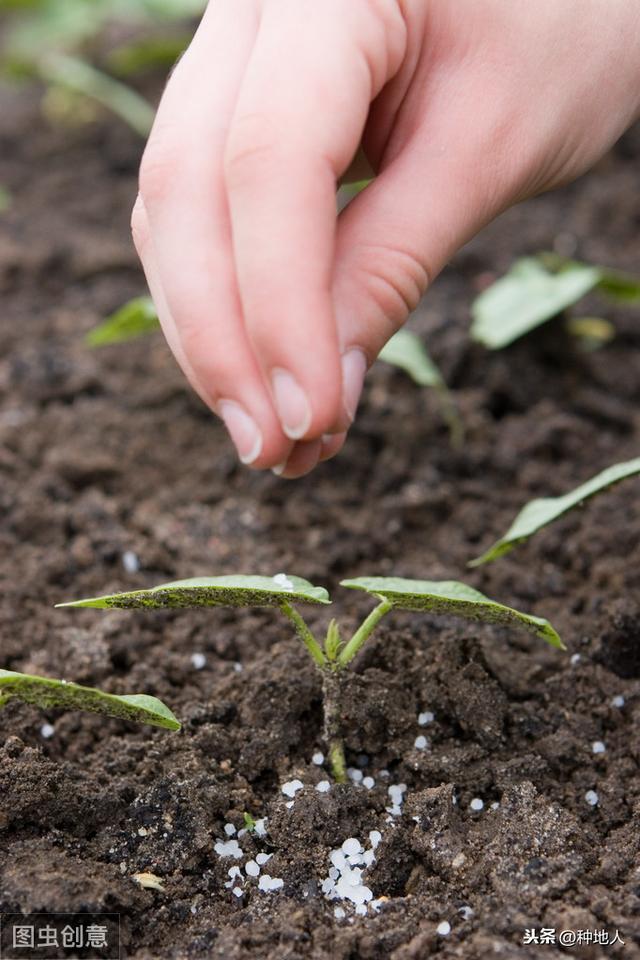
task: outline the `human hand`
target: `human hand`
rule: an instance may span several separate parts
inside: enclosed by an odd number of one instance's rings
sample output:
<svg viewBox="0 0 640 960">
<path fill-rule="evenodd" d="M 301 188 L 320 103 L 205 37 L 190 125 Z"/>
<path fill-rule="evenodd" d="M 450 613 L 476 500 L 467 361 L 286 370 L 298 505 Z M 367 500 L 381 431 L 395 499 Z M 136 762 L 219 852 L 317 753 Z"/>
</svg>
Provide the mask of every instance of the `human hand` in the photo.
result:
<svg viewBox="0 0 640 960">
<path fill-rule="evenodd" d="M 243 463 L 298 477 L 339 450 L 356 409 L 366 370 L 453 253 L 507 206 L 576 177 L 591 166 L 638 115 L 640 96 L 640 4 L 628 0 L 321 0 L 212 0 L 194 38 L 167 85 L 141 165 L 140 192 L 132 217 L 134 237 L 168 343 L 195 390 L 224 420 Z M 335 189 L 360 147 L 377 177 L 337 218 Z"/>
</svg>

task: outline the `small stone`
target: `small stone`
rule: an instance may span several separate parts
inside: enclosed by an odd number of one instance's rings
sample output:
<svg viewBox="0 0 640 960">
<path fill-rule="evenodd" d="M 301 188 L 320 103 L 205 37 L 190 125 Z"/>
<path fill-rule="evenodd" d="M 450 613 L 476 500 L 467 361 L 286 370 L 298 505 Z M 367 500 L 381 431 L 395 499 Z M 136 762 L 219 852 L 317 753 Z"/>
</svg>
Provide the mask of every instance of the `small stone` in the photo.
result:
<svg viewBox="0 0 640 960">
<path fill-rule="evenodd" d="M 470 906 L 466 905 L 460 907 L 458 911 L 462 918 L 466 921 L 470 920 L 474 915 L 474 910 Z"/>
<path fill-rule="evenodd" d="M 421 726 L 425 726 L 433 722 L 436 716 L 430 711 L 423 711 L 418 716 L 418 724 Z"/>
<path fill-rule="evenodd" d="M 580 654 L 578 653 L 574 653 L 570 658 L 570 663 L 572 666 L 576 666 L 581 662 L 582 658 Z"/>
<path fill-rule="evenodd" d="M 53 737 L 55 733 L 55 729 L 54 726 L 48 723 L 43 723 L 40 728 L 40 735 L 45 739 L 49 739 Z"/>
<path fill-rule="evenodd" d="M 138 830 L 138 835 L 142 837 L 143 837 L 147 836 L 148 832 L 146 828 L 141 826 Z"/>
<path fill-rule="evenodd" d="M 283 784 L 281 790 L 283 794 L 291 798 L 293 798 L 298 791 L 304 787 L 303 783 L 298 779 L 294 779 Z"/>
<path fill-rule="evenodd" d="M 449 935 L 451 931 L 451 927 L 448 921 L 444 920 L 439 923 L 436 929 L 437 934 L 440 936 L 445 937 Z"/>
<path fill-rule="evenodd" d="M 344 908 L 338 906 L 334 908 L 334 915 L 336 919 L 344 919 L 346 915 Z"/>
<path fill-rule="evenodd" d="M 161 892 L 164 890 L 163 881 L 161 878 L 154 874 L 149 872 L 140 872 L 132 875 L 132 879 L 136 881 L 140 886 L 146 889 L 153 889 Z"/>
<path fill-rule="evenodd" d="M 499 809 L 500 805 L 501 804 L 497 801 L 495 801 L 491 803 L 491 810 L 493 810 L 494 811 Z"/>
<path fill-rule="evenodd" d="M 316 784 L 315 788 L 318 792 L 323 793 L 329 792 L 331 786 L 330 781 L 326 780 L 322 780 Z"/>
<path fill-rule="evenodd" d="M 240 673 L 244 670 L 242 663 L 238 662 L 234 662 L 233 664 L 233 668 L 236 673 Z"/>
<path fill-rule="evenodd" d="M 625 700 L 624 696 L 620 695 L 615 695 L 610 702 L 612 706 L 619 709 L 623 708 L 625 704 Z"/>
<path fill-rule="evenodd" d="M 463 852 L 459 852 L 452 860 L 452 866 L 454 869 L 458 869 L 462 867 L 466 861 L 466 857 Z"/>
<path fill-rule="evenodd" d="M 606 752 L 606 747 L 603 741 L 594 741 L 592 744 L 592 752 L 595 754 L 602 754 Z"/>
<path fill-rule="evenodd" d="M 598 805 L 599 801 L 599 796 L 595 790 L 588 790 L 584 795 L 585 800 L 590 806 L 594 806 Z"/>
<path fill-rule="evenodd" d="M 206 664 L 206 659 L 205 655 L 199 652 L 191 654 L 191 662 L 194 669 L 199 670 L 203 669 Z"/>
<path fill-rule="evenodd" d="M 312 756 L 312 763 L 318 766 L 322 766 L 324 762 L 324 754 L 320 751 L 316 751 Z"/>
<path fill-rule="evenodd" d="M 295 801 L 293 800 L 285 802 L 285 806 L 287 809 L 291 809 L 294 805 Z"/>
<path fill-rule="evenodd" d="M 428 739 L 423 735 L 419 735 L 421 736 L 416 737 L 414 744 L 415 748 L 419 750 L 425 750 L 428 745 Z"/>
</svg>

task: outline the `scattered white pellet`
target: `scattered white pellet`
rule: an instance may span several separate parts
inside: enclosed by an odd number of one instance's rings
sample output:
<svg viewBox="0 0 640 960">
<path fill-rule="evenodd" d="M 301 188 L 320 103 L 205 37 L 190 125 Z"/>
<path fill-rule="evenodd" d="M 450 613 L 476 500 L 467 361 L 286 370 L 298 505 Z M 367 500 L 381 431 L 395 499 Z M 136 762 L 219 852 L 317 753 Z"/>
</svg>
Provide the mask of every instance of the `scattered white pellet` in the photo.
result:
<svg viewBox="0 0 640 960">
<path fill-rule="evenodd" d="M 240 847 L 236 839 L 231 839 L 225 842 L 221 840 L 217 841 L 214 845 L 215 852 L 221 857 L 232 857 L 235 859 L 239 859 L 243 856 L 243 852 Z"/>
<path fill-rule="evenodd" d="M 237 661 L 233 663 L 233 668 L 236 673 L 238 673 L 242 672 L 244 668 L 242 663 Z"/>
<path fill-rule="evenodd" d="M 260 838 L 266 837 L 267 833 L 267 818 L 262 818 L 255 821 L 254 830 L 255 834 Z"/>
<path fill-rule="evenodd" d="M 578 653 L 574 653 L 570 658 L 570 663 L 572 666 L 576 666 L 581 662 L 582 658 L 580 654 Z"/>
<path fill-rule="evenodd" d="M 231 837 L 236 834 L 236 827 L 231 823 L 226 823 L 224 827 L 224 831 L 227 836 Z"/>
<path fill-rule="evenodd" d="M 273 577 L 273 581 L 279 586 L 287 590 L 293 590 L 294 586 L 293 582 L 283 573 L 279 573 Z"/>
<path fill-rule="evenodd" d="M 53 737 L 55 733 L 55 729 L 54 726 L 48 723 L 43 723 L 40 728 L 40 735 L 45 739 L 49 739 Z"/>
<path fill-rule="evenodd" d="M 444 920 L 439 923 L 436 929 L 437 935 L 445 937 L 449 935 L 451 931 L 451 927 L 448 921 Z"/>
<path fill-rule="evenodd" d="M 279 878 L 273 878 L 267 874 L 263 874 L 260 878 L 258 884 L 258 889 L 264 892 L 270 892 L 283 888 L 283 879 Z"/>
<path fill-rule="evenodd" d="M 197 914 L 197 910 L 198 910 L 197 906 L 194 904 L 192 904 L 190 908 L 190 912 L 194 915 Z"/>
<path fill-rule="evenodd" d="M 470 906 L 466 905 L 460 907 L 458 911 L 462 918 L 466 921 L 470 920 L 474 915 L 474 910 Z"/>
<path fill-rule="evenodd" d="M 480 798 L 475 797 L 471 800 L 469 805 L 472 810 L 476 812 L 481 811 L 484 807 L 484 801 Z"/>
<path fill-rule="evenodd" d="M 329 792 L 331 786 L 330 781 L 326 780 L 322 780 L 316 784 L 315 788 L 318 792 L 323 793 Z"/>
<path fill-rule="evenodd" d="M 369 838 L 372 848 L 375 850 L 379 844 L 382 839 L 382 835 L 378 830 L 374 830 L 369 833 Z"/>
<path fill-rule="evenodd" d="M 374 912 L 378 913 L 384 904 L 384 903 L 388 901 L 384 898 L 377 898 L 379 899 L 372 900 L 369 904 L 369 911 L 373 910 Z"/>
<path fill-rule="evenodd" d="M 241 870 L 239 866 L 234 866 L 228 870 L 229 881 L 225 882 L 225 887 L 229 889 L 233 888 L 237 881 L 243 882 L 244 878 Z"/>
<path fill-rule="evenodd" d="M 281 788 L 282 793 L 290 798 L 294 798 L 296 793 L 304 786 L 302 782 L 298 779 L 294 779 L 283 784 Z"/>
<path fill-rule="evenodd" d="M 285 802 L 285 806 L 288 810 L 289 809 L 293 808 L 295 801 L 293 800 Z"/>
<path fill-rule="evenodd" d="M 191 662 L 194 669 L 199 670 L 203 669 L 206 664 L 206 659 L 205 655 L 199 652 L 191 654 Z"/>
<path fill-rule="evenodd" d="M 406 792 L 407 788 L 406 784 L 393 784 L 388 787 L 388 793 L 392 802 L 392 806 L 386 808 L 387 812 L 393 817 L 399 817 L 402 813 L 402 806 L 404 799 L 404 793 Z"/>
<path fill-rule="evenodd" d="M 138 557 L 135 552 L 128 550 L 122 554 L 122 563 L 124 568 L 127 573 L 137 573 L 140 569 L 140 562 Z"/>
<path fill-rule="evenodd" d="M 390 776 L 389 770 L 384 769 L 379 772 L 379 776 L 384 779 L 388 779 Z"/>
<path fill-rule="evenodd" d="M 491 810 L 498 810 L 500 806 L 500 803 L 497 801 L 495 801 L 491 803 Z"/>
<path fill-rule="evenodd" d="M 334 915 L 336 919 L 344 919 L 346 916 L 346 912 L 343 907 L 336 906 L 334 909 Z"/>
<path fill-rule="evenodd" d="M 425 711 L 418 714 L 418 724 L 421 726 L 425 726 L 433 722 L 435 718 L 434 713 L 430 711 Z"/>
<path fill-rule="evenodd" d="M 359 904 L 355 907 L 355 914 L 362 916 L 366 916 L 368 911 L 367 912 L 367 907 L 365 903 Z"/>
<path fill-rule="evenodd" d="M 592 752 L 595 754 L 601 754 L 606 752 L 606 747 L 603 741 L 594 741 L 592 744 Z"/>
<path fill-rule="evenodd" d="M 255 858 L 256 862 L 259 866 L 263 866 L 270 860 L 273 855 L 271 854 L 267 854 L 262 852 L 257 854 Z"/>
<path fill-rule="evenodd" d="M 255 877 L 259 875 L 260 871 L 260 867 L 255 860 L 249 860 L 245 865 L 245 871 L 248 876 Z"/>
<path fill-rule="evenodd" d="M 243 896 L 243 892 L 241 888 L 239 887 L 234 887 L 232 892 L 235 896 L 239 898 Z"/>
<path fill-rule="evenodd" d="M 625 700 L 624 696 L 620 695 L 615 695 L 611 701 L 611 705 L 616 708 L 623 708 L 625 704 Z"/>
<path fill-rule="evenodd" d="M 351 768 L 347 768 L 347 774 L 349 778 L 352 782 L 357 783 L 361 782 L 363 779 L 363 774 L 361 770 L 357 768 L 349 767 Z"/>
<path fill-rule="evenodd" d="M 424 750 L 428 747 L 428 742 L 427 738 L 423 735 L 419 735 L 415 740 L 414 745 L 416 749 L 420 750 Z"/>
<path fill-rule="evenodd" d="M 343 843 L 341 847 L 342 852 L 347 856 L 355 855 L 362 852 L 362 847 L 359 840 L 355 838 L 348 838 Z"/>
<path fill-rule="evenodd" d="M 375 853 L 373 849 L 368 849 L 370 850 L 366 850 L 362 856 L 362 859 L 365 867 L 371 866 L 375 859 Z"/>
<path fill-rule="evenodd" d="M 585 794 L 585 800 L 590 806 L 594 806 L 598 805 L 599 801 L 599 796 L 595 790 L 588 790 Z"/>
<path fill-rule="evenodd" d="M 316 751 L 312 756 L 312 763 L 318 766 L 322 766 L 324 762 L 324 754 L 320 751 Z"/>
<path fill-rule="evenodd" d="M 375 786 L 375 781 L 372 777 L 368 776 L 363 778 L 362 783 L 365 788 L 369 790 Z"/>
</svg>

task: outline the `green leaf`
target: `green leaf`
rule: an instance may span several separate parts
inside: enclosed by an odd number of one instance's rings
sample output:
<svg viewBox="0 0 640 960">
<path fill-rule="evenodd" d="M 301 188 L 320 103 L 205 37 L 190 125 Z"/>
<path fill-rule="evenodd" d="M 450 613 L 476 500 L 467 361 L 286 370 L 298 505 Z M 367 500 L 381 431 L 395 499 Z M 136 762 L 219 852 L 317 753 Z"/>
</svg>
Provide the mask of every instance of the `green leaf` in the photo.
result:
<svg viewBox="0 0 640 960">
<path fill-rule="evenodd" d="M 506 534 L 481 556 L 471 561 L 468 566 L 475 567 L 500 557 L 573 508 L 582 505 L 586 499 L 630 476 L 640 473 L 640 457 L 635 459 L 611 466 L 572 491 L 562 496 L 536 499 L 526 504 L 516 517 Z"/>
<path fill-rule="evenodd" d="M 117 696 L 92 688 L 64 681 L 3 670 L 0 670 L 0 706 L 9 699 L 14 698 L 45 709 L 60 708 L 79 709 L 142 724 L 146 724 L 172 730 L 180 730 L 180 724 L 169 708 L 157 698 L 142 694 Z"/>
<path fill-rule="evenodd" d="M 402 329 L 393 335 L 379 353 L 378 359 L 403 370 L 419 385 L 441 389 L 446 388 L 445 382 L 437 366 L 433 363 L 420 338 L 414 333 L 408 330 Z"/>
<path fill-rule="evenodd" d="M 472 306 L 473 322 L 471 328 L 471 337 L 490 349 L 502 349 L 579 300 L 602 281 L 602 272 L 600 268 L 570 261 L 554 272 L 546 268 L 539 258 L 528 257 L 516 261 L 506 275 L 498 280 L 478 296 Z"/>
<path fill-rule="evenodd" d="M 363 590 L 389 602 L 392 607 L 412 611 L 420 611 L 454 616 L 506 626 L 523 626 L 556 648 L 566 649 L 558 634 L 547 620 L 523 613 L 491 600 L 475 589 L 457 581 L 424 581 L 399 578 L 364 577 L 342 581 L 341 586 Z"/>
<path fill-rule="evenodd" d="M 327 604 L 331 602 L 325 589 L 314 586 L 304 579 L 278 573 L 275 577 L 235 575 L 187 579 L 163 584 L 151 589 L 134 591 L 58 604 L 58 607 L 122 608 L 126 609 L 147 608 L 182 608 L 220 606 L 242 607 L 247 606 L 280 606 L 284 603 L 300 603 Z"/>
<path fill-rule="evenodd" d="M 132 299 L 87 334 L 86 341 L 88 345 L 95 347 L 125 342 L 145 335 L 160 328 L 156 310 L 150 297 L 143 296 Z"/>
</svg>

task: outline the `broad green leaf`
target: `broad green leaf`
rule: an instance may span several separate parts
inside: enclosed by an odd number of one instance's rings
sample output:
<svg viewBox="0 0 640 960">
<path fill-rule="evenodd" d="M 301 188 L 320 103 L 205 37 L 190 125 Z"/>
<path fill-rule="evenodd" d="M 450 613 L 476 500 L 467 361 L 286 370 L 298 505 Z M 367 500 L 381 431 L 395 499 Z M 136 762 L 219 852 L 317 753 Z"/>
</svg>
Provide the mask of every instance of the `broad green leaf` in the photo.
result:
<svg viewBox="0 0 640 960">
<path fill-rule="evenodd" d="M 88 333 L 86 341 L 90 346 L 95 347 L 125 342 L 145 335 L 159 329 L 159 322 L 155 308 L 150 297 L 143 296 L 132 299 L 125 304 L 103 322 Z"/>
<path fill-rule="evenodd" d="M 478 296 L 472 306 L 473 322 L 471 328 L 471 337 L 490 349 L 501 349 L 551 318 L 576 302 L 598 285 L 603 276 L 600 268 L 574 262 L 570 262 L 554 272 L 546 268 L 538 258 L 528 257 L 516 261 L 506 275 L 498 280 Z"/>
<path fill-rule="evenodd" d="M 419 337 L 409 330 L 401 329 L 393 335 L 380 352 L 378 359 L 405 371 L 418 385 L 432 387 L 439 389 L 447 389 L 441 373 L 431 359 Z"/>
<path fill-rule="evenodd" d="M 640 457 L 629 461 L 614 465 L 606 469 L 569 493 L 556 497 L 535 499 L 527 504 L 516 517 L 506 534 L 481 556 L 470 562 L 469 566 L 475 567 L 500 557 L 573 508 L 582 505 L 585 500 L 606 489 L 626 478 L 640 473 Z"/>
<path fill-rule="evenodd" d="M 389 601 L 394 608 L 454 616 L 506 626 L 521 626 L 534 633 L 556 648 L 566 649 L 558 634 L 547 620 L 523 613 L 491 600 L 475 589 L 457 581 L 423 581 L 400 578 L 364 577 L 342 581 L 341 586 L 362 590 Z"/>
<path fill-rule="evenodd" d="M 58 604 L 59 607 L 123 608 L 127 609 L 144 608 L 181 608 L 219 606 L 278 606 L 284 603 L 301 603 L 324 604 L 330 603 L 327 591 L 323 588 L 314 586 L 304 579 L 278 573 L 275 577 L 236 575 L 187 579 L 163 584 L 151 589 L 134 591 Z"/>
<path fill-rule="evenodd" d="M 12 698 L 46 709 L 57 708 L 79 709 L 142 724 L 146 724 L 172 730 L 180 730 L 180 724 L 169 708 L 157 698 L 142 694 L 117 696 L 92 688 L 69 682 L 4 670 L 0 670 L 0 706 Z"/>
</svg>

